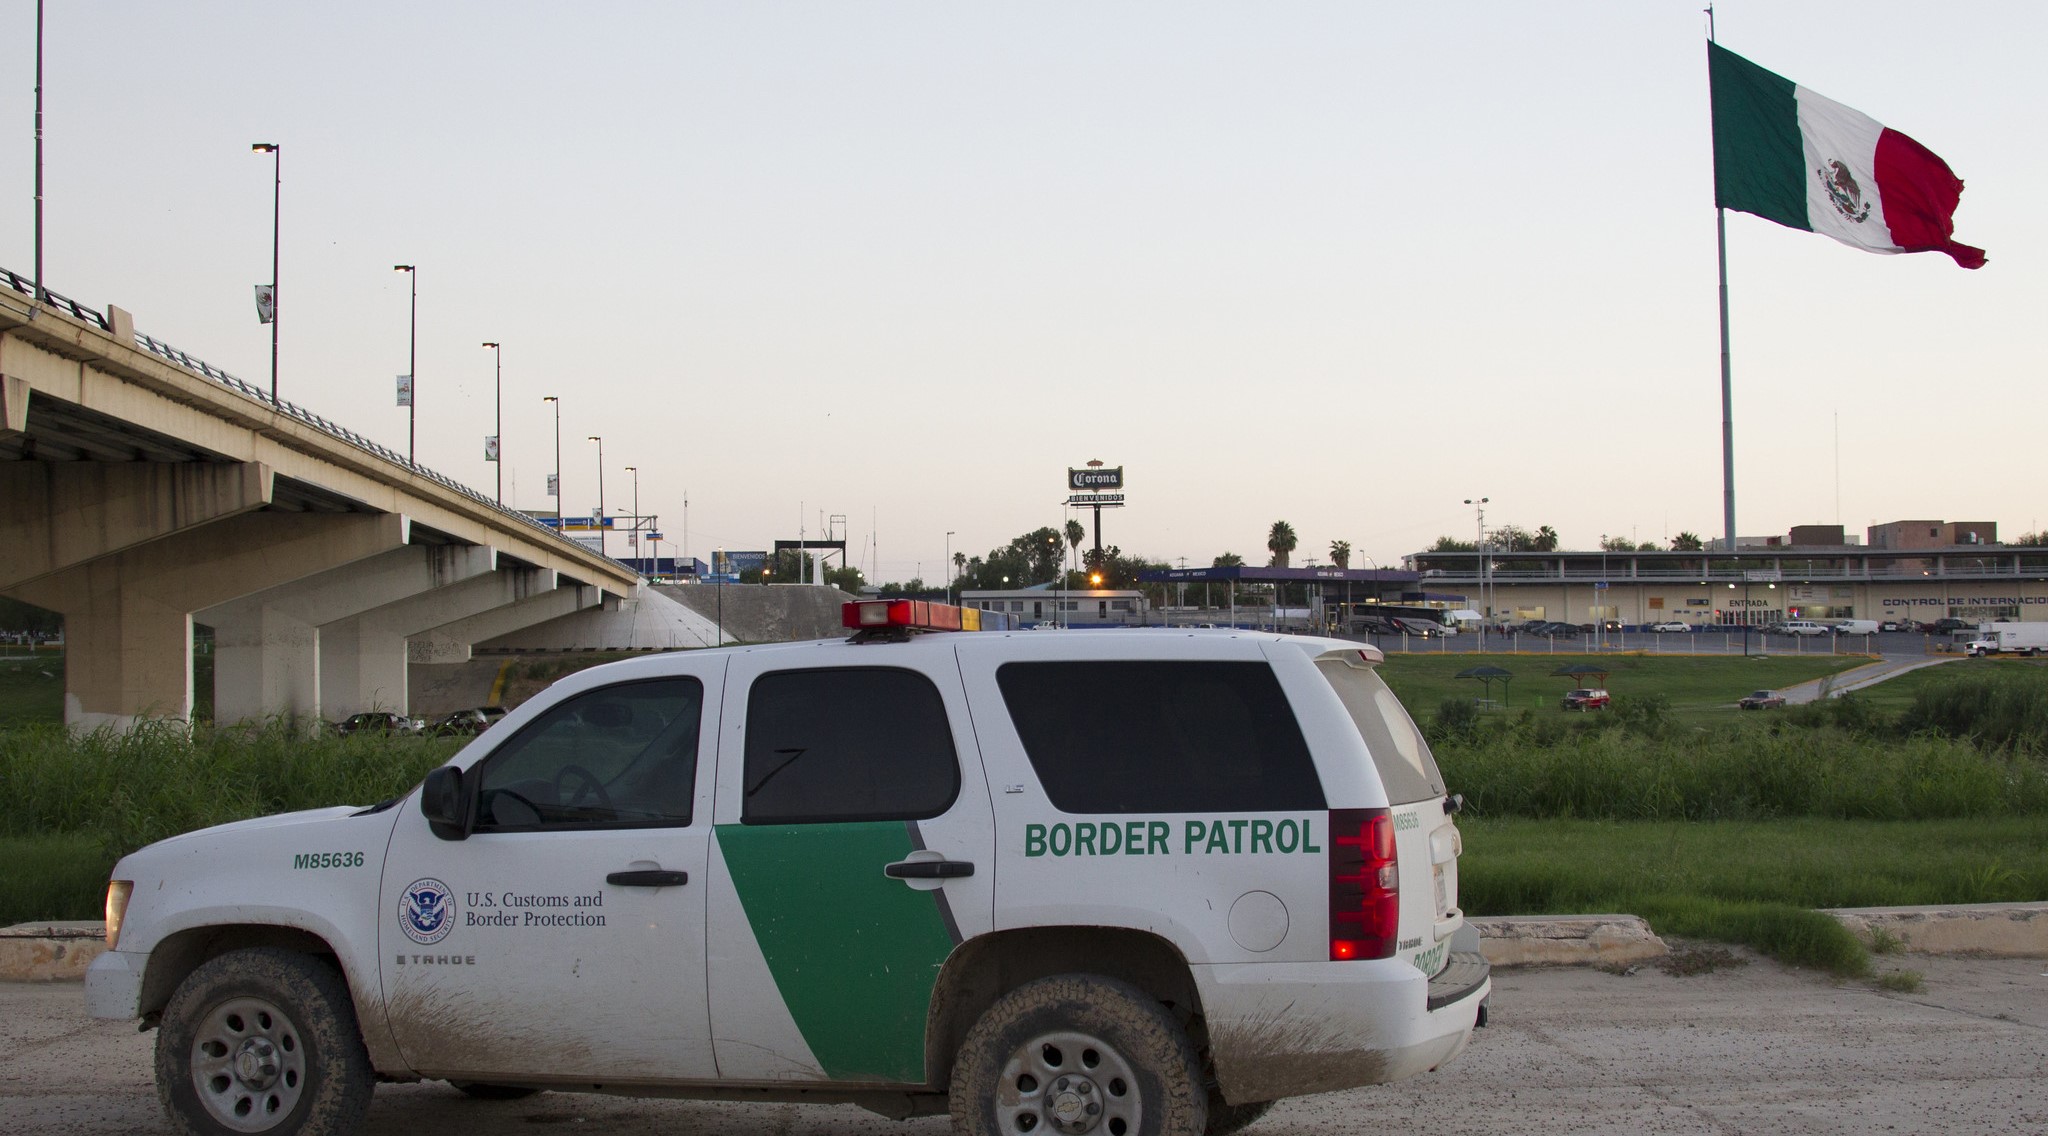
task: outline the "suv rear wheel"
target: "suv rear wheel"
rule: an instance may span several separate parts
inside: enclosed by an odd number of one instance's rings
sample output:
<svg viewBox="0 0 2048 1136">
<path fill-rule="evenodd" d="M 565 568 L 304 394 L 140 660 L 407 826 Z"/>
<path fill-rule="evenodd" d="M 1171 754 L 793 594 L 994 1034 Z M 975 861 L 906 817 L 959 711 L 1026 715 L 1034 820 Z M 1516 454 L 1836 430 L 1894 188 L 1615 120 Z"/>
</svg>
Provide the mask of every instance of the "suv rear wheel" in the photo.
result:
<svg viewBox="0 0 2048 1136">
<path fill-rule="evenodd" d="M 191 1135 L 334 1136 L 360 1128 L 372 1096 L 372 1073 L 345 984 L 335 969 L 308 955 L 275 948 L 254 948 L 228 952 L 204 963 L 183 980 L 165 1008 L 154 1054 L 158 1095 L 176 1128 Z"/>
<path fill-rule="evenodd" d="M 1195 1050 L 1183 1029 L 1158 1001 L 1128 983 L 1100 976 L 1072 974 L 1038 979 L 998 998 L 969 1031 L 954 1066 L 950 1088 L 950 1110 L 956 1132 L 972 1136 L 1012 1136 L 1023 1133 L 1120 1136 L 1202 1136 L 1208 1125 L 1208 1103 Z"/>
</svg>

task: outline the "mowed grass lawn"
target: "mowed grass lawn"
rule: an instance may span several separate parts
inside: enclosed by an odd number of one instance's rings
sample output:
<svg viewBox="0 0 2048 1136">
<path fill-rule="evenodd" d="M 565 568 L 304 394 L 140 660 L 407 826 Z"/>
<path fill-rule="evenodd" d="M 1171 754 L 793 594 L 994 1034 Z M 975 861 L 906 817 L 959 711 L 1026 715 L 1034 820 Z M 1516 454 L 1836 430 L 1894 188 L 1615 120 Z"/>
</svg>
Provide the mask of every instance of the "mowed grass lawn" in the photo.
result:
<svg viewBox="0 0 2048 1136">
<path fill-rule="evenodd" d="M 1569 678 L 1552 674 L 1558 668 L 1586 665 L 1608 668 L 1603 686 L 1616 698 L 1664 697 L 1671 713 L 1685 719 L 1731 719 L 1737 716 L 1736 700 L 1758 688 L 1780 688 L 1841 673 L 1874 661 L 1862 655 L 1814 655 L 1522 654 L 1495 653 L 1483 654 L 1389 654 L 1379 672 L 1419 722 L 1426 722 L 1446 699 L 1471 700 L 1485 696 L 1485 687 L 1479 680 L 1455 678 L 1459 672 L 1484 665 L 1511 671 L 1512 681 L 1492 683 L 1493 698 L 1506 701 L 1501 710 L 1563 713 L 1559 700 L 1568 689 L 1602 683 L 1596 676 Z"/>
</svg>

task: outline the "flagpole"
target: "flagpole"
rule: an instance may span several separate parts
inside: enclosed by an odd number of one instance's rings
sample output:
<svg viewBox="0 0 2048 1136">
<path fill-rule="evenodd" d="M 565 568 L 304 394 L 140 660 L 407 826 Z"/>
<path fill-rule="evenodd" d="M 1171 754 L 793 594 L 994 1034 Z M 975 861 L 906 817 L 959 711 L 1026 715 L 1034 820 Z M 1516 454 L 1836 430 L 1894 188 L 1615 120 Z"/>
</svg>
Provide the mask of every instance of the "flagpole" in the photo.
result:
<svg viewBox="0 0 2048 1136">
<path fill-rule="evenodd" d="M 1725 209 L 1718 205 L 1718 187 L 1716 215 L 1721 386 L 1723 418 L 1722 427 L 1724 491 L 1724 538 L 1726 551 L 1733 553 L 1736 547 L 1732 409 L 1732 371 L 1729 324 L 1725 229 Z M 1708 17 L 1709 43 L 1715 43 L 1715 12 L 1710 3 L 1704 12 Z"/>
<path fill-rule="evenodd" d="M 1731 364 L 1725 232 L 1725 209 L 1716 207 L 1717 255 L 1719 274 L 1719 309 L 1723 460 L 1725 549 L 1732 553 L 1736 547 L 1736 537 L 1732 405 L 1732 368 Z"/>
</svg>

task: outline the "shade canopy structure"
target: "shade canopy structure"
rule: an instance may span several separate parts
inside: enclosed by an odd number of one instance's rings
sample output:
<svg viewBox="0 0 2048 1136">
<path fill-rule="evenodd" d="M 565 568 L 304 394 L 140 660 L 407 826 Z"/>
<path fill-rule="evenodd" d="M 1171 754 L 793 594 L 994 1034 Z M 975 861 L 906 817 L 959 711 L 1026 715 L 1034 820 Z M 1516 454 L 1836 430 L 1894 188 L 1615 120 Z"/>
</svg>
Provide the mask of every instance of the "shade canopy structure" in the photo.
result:
<svg viewBox="0 0 2048 1136">
<path fill-rule="evenodd" d="M 1500 667 L 1489 665 L 1482 665 L 1465 669 L 1457 673 L 1454 677 L 1460 679 L 1475 679 L 1481 681 L 1485 690 L 1484 698 L 1489 703 L 1493 703 L 1491 686 L 1494 681 L 1503 683 L 1503 702 L 1507 691 L 1507 685 L 1514 677 L 1512 672 Z"/>
<path fill-rule="evenodd" d="M 1550 673 L 1554 676 L 1571 678 L 1576 682 L 1587 679 L 1597 680 L 1596 685 L 1605 686 L 1609 669 L 1595 664 L 1576 664 L 1555 669 Z"/>
</svg>

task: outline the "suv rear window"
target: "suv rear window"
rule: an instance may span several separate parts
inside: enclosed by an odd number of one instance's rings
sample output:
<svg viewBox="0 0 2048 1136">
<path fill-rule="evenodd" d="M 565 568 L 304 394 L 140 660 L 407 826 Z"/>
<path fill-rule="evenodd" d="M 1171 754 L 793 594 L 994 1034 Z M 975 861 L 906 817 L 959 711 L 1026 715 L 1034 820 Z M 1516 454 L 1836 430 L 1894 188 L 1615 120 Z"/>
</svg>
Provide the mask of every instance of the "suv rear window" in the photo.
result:
<svg viewBox="0 0 2048 1136">
<path fill-rule="evenodd" d="M 1052 804 L 1067 813 L 1259 812 L 1326 808 L 1324 795 L 1303 735 L 1270 666 L 1259 662 L 1078 661 L 1007 663 L 998 669 L 996 678 L 1023 747 Z"/>
<path fill-rule="evenodd" d="M 1445 784 L 1423 737 L 1395 695 L 1372 668 L 1352 664 L 1344 657 L 1325 657 L 1317 660 L 1317 667 L 1334 689 L 1362 735 L 1392 804 L 1405 804 L 1445 795 Z"/>
</svg>

